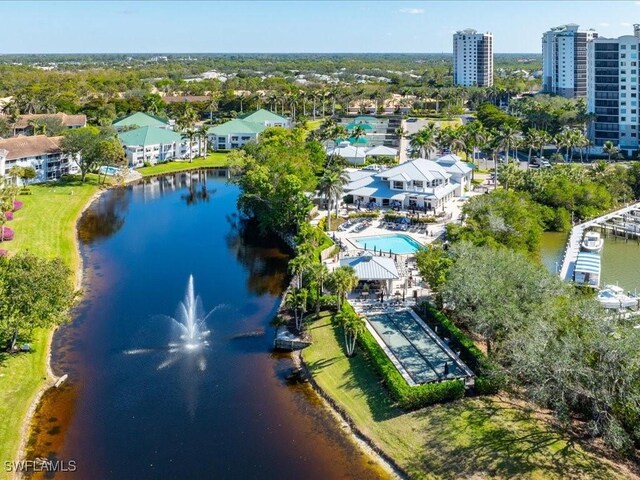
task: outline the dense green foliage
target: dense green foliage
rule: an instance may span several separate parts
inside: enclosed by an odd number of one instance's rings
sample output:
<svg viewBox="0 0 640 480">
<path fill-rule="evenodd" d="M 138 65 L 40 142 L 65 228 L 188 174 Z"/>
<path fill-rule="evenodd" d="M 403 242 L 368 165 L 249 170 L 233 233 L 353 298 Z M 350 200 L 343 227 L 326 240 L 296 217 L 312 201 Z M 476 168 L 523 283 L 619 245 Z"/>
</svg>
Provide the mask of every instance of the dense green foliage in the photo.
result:
<svg viewBox="0 0 640 480">
<path fill-rule="evenodd" d="M 322 148 L 317 142 L 306 142 L 305 137 L 305 130 L 298 128 L 291 130 L 272 128 L 265 131 L 259 144 L 248 145 L 245 150 L 232 152 L 227 156 L 234 175 L 234 182 L 239 185 L 241 192 L 238 202 L 238 207 L 243 214 L 256 220 L 261 230 L 266 233 L 295 234 L 306 219 L 311 208 L 311 203 L 305 192 L 313 191 L 317 183 L 317 174 L 320 170 L 326 157 Z"/>
<path fill-rule="evenodd" d="M 489 360 L 497 369 L 487 379 L 497 378 L 505 388 L 524 394 L 527 398 L 553 410 L 559 420 L 570 430 L 575 417 L 585 420 L 585 426 L 590 434 L 603 437 L 610 446 L 621 452 L 630 453 L 640 442 L 640 366 L 637 361 L 637 351 L 640 344 L 640 333 L 628 322 L 612 320 L 594 300 L 581 294 L 526 256 L 505 248 L 495 249 L 459 242 L 440 254 L 449 256 L 452 262 L 445 274 L 445 280 L 438 289 L 450 318 L 460 327 L 482 337 L 486 343 Z M 481 381 L 478 387 L 492 389 L 494 385 Z"/>
<path fill-rule="evenodd" d="M 493 247 L 502 246 L 515 250 L 532 254 L 537 252 L 543 228 L 537 206 L 524 195 L 508 191 L 495 191 L 490 194 L 474 197 L 467 202 L 463 208 L 463 214 L 465 218 L 464 227 L 453 224 L 448 224 L 448 235 L 451 241 L 467 240 L 477 245 Z"/>
<path fill-rule="evenodd" d="M 75 297 L 69 269 L 60 259 L 47 260 L 30 254 L 19 254 L 12 257 L 0 257 L 0 343 L 7 344 L 11 349 L 18 340 L 29 340 L 34 329 L 38 327 L 49 327 L 64 320 Z"/>
<path fill-rule="evenodd" d="M 505 126 L 510 126 L 516 129 L 519 125 L 519 119 L 505 112 L 491 103 L 484 103 L 478 107 L 476 114 L 478 119 L 484 127 L 490 130 L 497 130 Z"/>
<path fill-rule="evenodd" d="M 572 215 L 576 221 L 592 218 L 622 203 L 638 197 L 639 191 L 640 166 L 634 162 L 631 166 L 598 162 L 591 168 L 586 168 L 582 165 L 568 164 L 555 165 L 551 168 L 523 170 L 504 165 L 499 169 L 498 180 L 507 188 L 526 194 L 543 208 L 537 210 L 546 230 L 564 231 L 569 229 Z"/>
<path fill-rule="evenodd" d="M 81 171 L 81 180 L 84 182 L 88 173 L 93 171 L 102 165 L 117 165 L 124 162 L 124 155 L 122 147 L 113 130 L 109 128 L 100 128 L 90 126 L 69 130 L 66 132 L 61 144 L 61 149 L 63 153 L 74 159 Z"/>
</svg>

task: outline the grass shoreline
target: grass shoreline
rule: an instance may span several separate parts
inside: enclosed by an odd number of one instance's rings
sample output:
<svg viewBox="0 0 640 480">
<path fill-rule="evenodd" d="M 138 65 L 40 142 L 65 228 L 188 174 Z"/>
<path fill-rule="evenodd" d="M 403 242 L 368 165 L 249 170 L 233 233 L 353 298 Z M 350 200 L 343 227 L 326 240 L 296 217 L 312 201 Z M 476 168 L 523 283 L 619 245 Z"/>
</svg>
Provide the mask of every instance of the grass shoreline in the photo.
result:
<svg viewBox="0 0 640 480">
<path fill-rule="evenodd" d="M 10 254 L 27 251 L 46 258 L 61 257 L 73 272 L 75 289 L 81 289 L 83 281 L 83 266 L 77 234 L 77 224 L 85 210 L 104 193 L 117 185 L 98 185 L 97 177 L 90 175 L 84 184 L 75 179 L 69 181 L 35 184 L 30 187 L 32 194 L 19 197 L 25 203 L 11 224 L 16 232 L 16 238 L 6 245 Z M 17 461 L 23 458 L 30 433 L 32 418 L 43 394 L 54 385 L 57 378 L 50 367 L 51 345 L 56 326 L 48 329 L 36 329 L 31 341 L 32 353 L 2 358 L 0 362 L 0 461 Z M 226 166 L 226 154 L 213 154 L 203 160 L 191 163 L 173 162 L 161 165 L 161 171 L 152 171 L 142 176 L 152 176 L 203 168 Z M 5 472 L 2 478 L 11 478 L 11 473 Z"/>
<path fill-rule="evenodd" d="M 77 241 L 76 225 L 82 213 L 105 189 L 101 189 L 94 176 L 83 184 L 77 180 L 31 185 L 31 194 L 19 197 L 25 204 L 12 221 L 17 235 L 14 240 L 7 244 L 10 254 L 27 251 L 46 258 L 61 257 L 73 272 L 75 287 L 79 288 L 82 281 L 82 262 Z M 31 341 L 33 352 L 7 357 L 0 363 L 0 459 L 8 461 L 21 459 L 28 439 L 32 416 L 44 392 L 54 384 L 56 378 L 50 367 L 51 343 L 55 328 L 37 329 Z"/>
<path fill-rule="evenodd" d="M 197 158 L 190 162 L 188 160 L 172 161 L 147 167 L 143 167 L 136 169 L 143 177 L 155 176 L 205 168 L 218 168 L 228 166 L 227 153 L 219 152 L 212 152 L 204 158 Z"/>
</svg>

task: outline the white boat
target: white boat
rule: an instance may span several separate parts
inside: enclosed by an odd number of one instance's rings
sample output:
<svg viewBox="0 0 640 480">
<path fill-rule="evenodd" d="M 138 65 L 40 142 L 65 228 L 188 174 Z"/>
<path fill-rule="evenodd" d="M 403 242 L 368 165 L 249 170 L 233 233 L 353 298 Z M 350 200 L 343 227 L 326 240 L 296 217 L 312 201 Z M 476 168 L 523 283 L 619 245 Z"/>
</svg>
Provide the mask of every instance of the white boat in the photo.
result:
<svg viewBox="0 0 640 480">
<path fill-rule="evenodd" d="M 616 285 L 607 285 L 597 294 L 597 299 L 604 308 L 610 309 L 633 308 L 638 307 L 638 299 L 637 297 L 626 294 L 622 288 Z"/>
<path fill-rule="evenodd" d="M 604 241 L 601 237 L 600 232 L 591 231 L 587 231 L 584 235 L 581 245 L 582 249 L 586 251 L 594 252 L 598 252 L 602 249 Z"/>
</svg>

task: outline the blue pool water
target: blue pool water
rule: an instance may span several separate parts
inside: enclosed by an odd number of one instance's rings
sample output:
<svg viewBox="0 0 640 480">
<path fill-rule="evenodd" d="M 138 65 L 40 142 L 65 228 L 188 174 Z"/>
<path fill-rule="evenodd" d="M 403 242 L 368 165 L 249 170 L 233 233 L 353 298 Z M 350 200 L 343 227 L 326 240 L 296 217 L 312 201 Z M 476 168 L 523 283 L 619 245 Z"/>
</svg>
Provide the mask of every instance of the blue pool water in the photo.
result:
<svg viewBox="0 0 640 480">
<path fill-rule="evenodd" d="M 390 252 L 397 254 L 407 254 L 414 253 L 423 246 L 411 237 L 401 234 L 393 234 L 389 235 L 362 237 L 352 240 L 358 247 L 369 250 L 374 250 L 386 252 L 392 251 Z"/>
<path fill-rule="evenodd" d="M 118 174 L 120 170 L 118 167 L 108 166 L 101 166 L 99 170 L 99 173 L 104 175 L 104 174 L 112 176 Z"/>
</svg>

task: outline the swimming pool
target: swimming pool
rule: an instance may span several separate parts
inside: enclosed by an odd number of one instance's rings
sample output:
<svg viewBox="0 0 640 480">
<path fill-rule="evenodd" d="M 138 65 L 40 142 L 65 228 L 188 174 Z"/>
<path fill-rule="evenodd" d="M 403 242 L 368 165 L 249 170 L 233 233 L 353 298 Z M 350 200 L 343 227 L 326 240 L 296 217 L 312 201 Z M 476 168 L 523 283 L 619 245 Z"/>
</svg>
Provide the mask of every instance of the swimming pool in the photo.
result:
<svg viewBox="0 0 640 480">
<path fill-rule="evenodd" d="M 424 246 L 409 236 L 401 234 L 393 234 L 391 235 L 386 235 L 362 237 L 351 240 L 359 247 L 368 250 L 372 250 L 387 252 L 391 251 L 392 253 L 399 254 L 407 254 L 414 253 Z"/>
<path fill-rule="evenodd" d="M 118 174 L 121 170 L 117 167 L 109 166 L 101 166 L 99 170 L 100 174 L 113 176 Z"/>
</svg>

